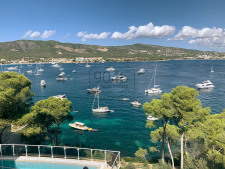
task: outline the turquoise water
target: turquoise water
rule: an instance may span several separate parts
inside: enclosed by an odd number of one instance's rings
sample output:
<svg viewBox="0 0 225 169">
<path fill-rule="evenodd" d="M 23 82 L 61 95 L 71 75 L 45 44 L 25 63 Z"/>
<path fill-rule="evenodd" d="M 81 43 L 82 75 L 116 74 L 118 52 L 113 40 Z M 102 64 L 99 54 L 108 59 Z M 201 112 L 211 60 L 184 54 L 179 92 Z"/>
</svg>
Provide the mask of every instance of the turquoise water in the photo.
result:
<svg viewBox="0 0 225 169">
<path fill-rule="evenodd" d="M 84 166 L 80 165 L 65 164 L 57 163 L 53 163 L 39 162 L 23 161 L 15 161 L 5 160 L 1 160 L 1 168 L 3 168 L 5 167 L 15 169 L 15 168 L 20 169 L 83 169 Z M 87 167 L 90 169 L 97 169 L 97 167 L 89 166 Z M 3 165 L 4 167 L 2 167 Z"/>
<path fill-rule="evenodd" d="M 186 85 L 195 88 L 196 84 L 209 79 L 216 87 L 212 90 L 203 90 L 199 91 L 199 97 L 204 107 L 210 106 L 213 113 L 220 113 L 225 106 L 225 74 L 224 70 L 225 66 L 225 60 L 185 60 L 183 61 L 145 62 L 113 63 L 91 63 L 91 68 L 86 68 L 84 64 L 62 64 L 64 71 L 68 76 L 68 81 L 64 82 L 56 82 L 57 74 L 62 73 L 56 68 L 51 68 L 51 64 L 46 64 L 42 67 L 45 70 L 41 76 L 30 75 L 25 72 L 31 68 L 34 72 L 35 66 L 29 67 L 25 65 L 21 70 L 32 82 L 32 90 L 35 94 L 34 101 L 36 101 L 60 94 L 66 94 L 67 98 L 73 103 L 73 109 L 79 112 L 71 112 L 74 117 L 74 121 L 84 122 L 87 126 L 99 130 L 98 132 L 82 131 L 75 130 L 69 127 L 67 123 L 62 126 L 61 138 L 64 144 L 68 144 L 73 145 L 77 143 L 88 146 L 101 149 L 117 150 L 121 152 L 123 156 L 132 155 L 137 151 L 139 147 L 147 148 L 152 144 L 150 138 L 150 129 L 145 129 L 146 117 L 142 108 L 131 107 L 130 102 L 139 99 L 140 103 L 149 102 L 155 98 L 159 99 L 161 95 L 145 95 L 144 90 L 148 88 L 156 63 L 157 65 L 157 72 L 156 81 L 164 93 L 179 85 Z M 91 110 L 94 96 L 85 92 L 89 85 L 92 87 L 99 85 L 102 91 L 100 95 L 100 105 L 107 106 L 115 112 L 104 114 L 93 114 Z M 108 74 L 105 69 L 111 66 L 128 77 L 128 79 L 125 83 L 112 82 L 108 79 L 115 73 Z M 136 73 L 140 68 L 144 68 L 147 72 L 141 76 Z M 42 79 L 46 79 L 47 87 L 43 88 L 39 85 Z M 130 98 L 130 101 L 122 101 L 123 97 Z M 209 72 L 213 63 L 214 73 Z M 75 68 L 78 73 L 71 73 Z"/>
</svg>

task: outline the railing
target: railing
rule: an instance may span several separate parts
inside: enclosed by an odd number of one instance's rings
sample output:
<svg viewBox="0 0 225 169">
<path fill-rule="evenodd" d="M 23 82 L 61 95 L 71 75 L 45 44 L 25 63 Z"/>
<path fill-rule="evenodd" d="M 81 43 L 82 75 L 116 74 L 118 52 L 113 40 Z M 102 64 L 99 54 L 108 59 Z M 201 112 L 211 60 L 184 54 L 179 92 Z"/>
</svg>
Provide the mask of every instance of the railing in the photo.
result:
<svg viewBox="0 0 225 169">
<path fill-rule="evenodd" d="M 53 157 L 60 158 L 68 159 L 85 160 L 89 160 L 93 161 L 94 160 L 103 161 L 113 169 L 114 168 L 120 168 L 120 151 L 114 151 L 98 149 L 84 148 L 76 147 L 60 146 L 40 145 L 15 144 L 0 144 L 0 152 L 1 156 L 13 156 L 40 157 L 46 157 L 55 158 Z"/>
</svg>

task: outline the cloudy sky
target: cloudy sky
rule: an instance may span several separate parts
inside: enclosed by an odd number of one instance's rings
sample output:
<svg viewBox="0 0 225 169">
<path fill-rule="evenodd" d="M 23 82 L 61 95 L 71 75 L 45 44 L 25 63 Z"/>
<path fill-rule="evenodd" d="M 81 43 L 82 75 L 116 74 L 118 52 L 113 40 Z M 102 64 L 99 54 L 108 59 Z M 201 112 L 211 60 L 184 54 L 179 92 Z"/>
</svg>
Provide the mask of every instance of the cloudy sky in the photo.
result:
<svg viewBox="0 0 225 169">
<path fill-rule="evenodd" d="M 62 42 L 90 44 L 109 46 L 129 45 L 130 44 L 140 43 L 193 49 L 206 50 L 225 51 L 225 0 L 131 0 L 0 0 L 0 42 L 5 42 L 23 39 L 38 40 L 54 40 Z"/>
</svg>

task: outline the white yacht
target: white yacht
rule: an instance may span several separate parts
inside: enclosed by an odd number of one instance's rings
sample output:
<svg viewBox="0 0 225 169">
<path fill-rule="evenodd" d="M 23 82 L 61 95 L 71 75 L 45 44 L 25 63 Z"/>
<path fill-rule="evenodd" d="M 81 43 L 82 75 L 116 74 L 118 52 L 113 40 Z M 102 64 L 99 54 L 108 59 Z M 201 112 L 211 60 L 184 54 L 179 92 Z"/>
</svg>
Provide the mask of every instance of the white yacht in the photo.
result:
<svg viewBox="0 0 225 169">
<path fill-rule="evenodd" d="M 212 82 L 208 80 L 205 81 L 196 85 L 197 88 L 199 89 L 203 89 L 214 88 L 214 86 Z"/>
<path fill-rule="evenodd" d="M 122 100 L 127 101 L 129 101 L 129 98 L 122 98 Z"/>
<path fill-rule="evenodd" d="M 57 64 L 54 64 L 50 67 L 59 68 L 60 66 L 60 65 L 56 63 Z"/>
<path fill-rule="evenodd" d="M 32 72 L 32 70 L 25 71 L 28 73 L 31 74 Z"/>
<path fill-rule="evenodd" d="M 60 71 L 65 69 L 62 67 L 58 69 L 60 70 Z"/>
<path fill-rule="evenodd" d="M 145 70 L 146 69 L 142 68 L 138 71 L 138 74 L 145 74 Z"/>
<path fill-rule="evenodd" d="M 17 68 L 18 66 L 14 67 L 8 67 L 7 69 L 10 71 L 15 71 L 19 69 Z"/>
<path fill-rule="evenodd" d="M 101 93 L 101 89 L 100 91 L 99 87 L 95 87 L 91 89 L 87 89 L 87 92 L 92 93 L 97 93 L 97 92 Z"/>
<path fill-rule="evenodd" d="M 127 77 L 123 75 L 119 75 L 111 77 L 111 81 L 112 80 L 124 81 L 127 80 Z"/>
<path fill-rule="evenodd" d="M 156 80 L 156 72 L 157 66 L 156 64 L 155 70 L 153 75 L 154 81 L 154 83 L 153 88 L 152 88 L 145 90 L 145 93 L 150 94 L 158 94 L 162 93 L 162 90 L 160 90 L 159 85 L 157 85 L 155 84 Z M 151 81 L 152 81 L 151 79 L 149 86 L 150 88 Z"/>
<path fill-rule="evenodd" d="M 96 91 L 98 92 L 96 92 L 92 107 L 92 112 L 97 113 L 104 113 L 112 111 L 111 110 L 110 111 L 108 107 L 100 107 L 99 104 L 99 90 Z M 96 108 L 94 108 L 95 99 L 97 98 L 98 100 L 98 107 Z"/>
<path fill-rule="evenodd" d="M 55 79 L 58 81 L 66 81 L 67 79 L 67 78 L 64 72 L 62 72 L 57 76 L 59 77 Z"/>
<path fill-rule="evenodd" d="M 45 80 L 41 80 L 40 84 L 42 87 L 46 87 L 46 83 Z"/>
<path fill-rule="evenodd" d="M 115 71 L 116 69 L 112 67 L 110 67 L 105 70 L 107 71 Z"/>
<path fill-rule="evenodd" d="M 76 70 L 73 70 L 72 73 L 76 73 Z"/>
<path fill-rule="evenodd" d="M 69 123 L 69 126 L 75 128 L 75 129 L 84 130 L 89 130 L 89 127 L 83 125 L 85 124 L 80 122 L 76 122 L 74 123 Z"/>
<path fill-rule="evenodd" d="M 142 104 L 137 101 L 132 101 L 134 102 L 129 102 L 134 106 L 138 106 L 136 107 L 142 106 L 140 105 Z"/>
<path fill-rule="evenodd" d="M 52 97 L 63 99 L 67 99 L 65 94 L 63 95 L 58 95 Z"/>
<path fill-rule="evenodd" d="M 148 116 L 147 119 L 148 120 L 155 121 L 156 120 L 160 120 L 157 118 L 152 116 Z"/>
</svg>

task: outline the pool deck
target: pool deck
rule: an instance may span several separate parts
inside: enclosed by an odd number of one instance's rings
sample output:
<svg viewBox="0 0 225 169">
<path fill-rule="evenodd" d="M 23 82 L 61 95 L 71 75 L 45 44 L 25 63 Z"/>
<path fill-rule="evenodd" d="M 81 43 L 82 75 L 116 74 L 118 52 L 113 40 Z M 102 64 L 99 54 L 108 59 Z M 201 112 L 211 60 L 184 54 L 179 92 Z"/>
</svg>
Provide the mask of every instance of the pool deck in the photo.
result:
<svg viewBox="0 0 225 169">
<path fill-rule="evenodd" d="M 15 157 L 9 156 L 3 156 L 1 157 L 0 158 L 2 160 L 7 160 L 24 161 L 42 162 L 54 163 L 69 164 L 70 164 L 86 166 L 88 167 L 89 166 L 98 167 L 98 169 L 110 169 L 112 168 L 105 163 L 106 162 L 100 161 L 92 161 L 84 160 L 68 159 L 58 158 L 40 157 L 33 157 L 19 156 Z"/>
</svg>

